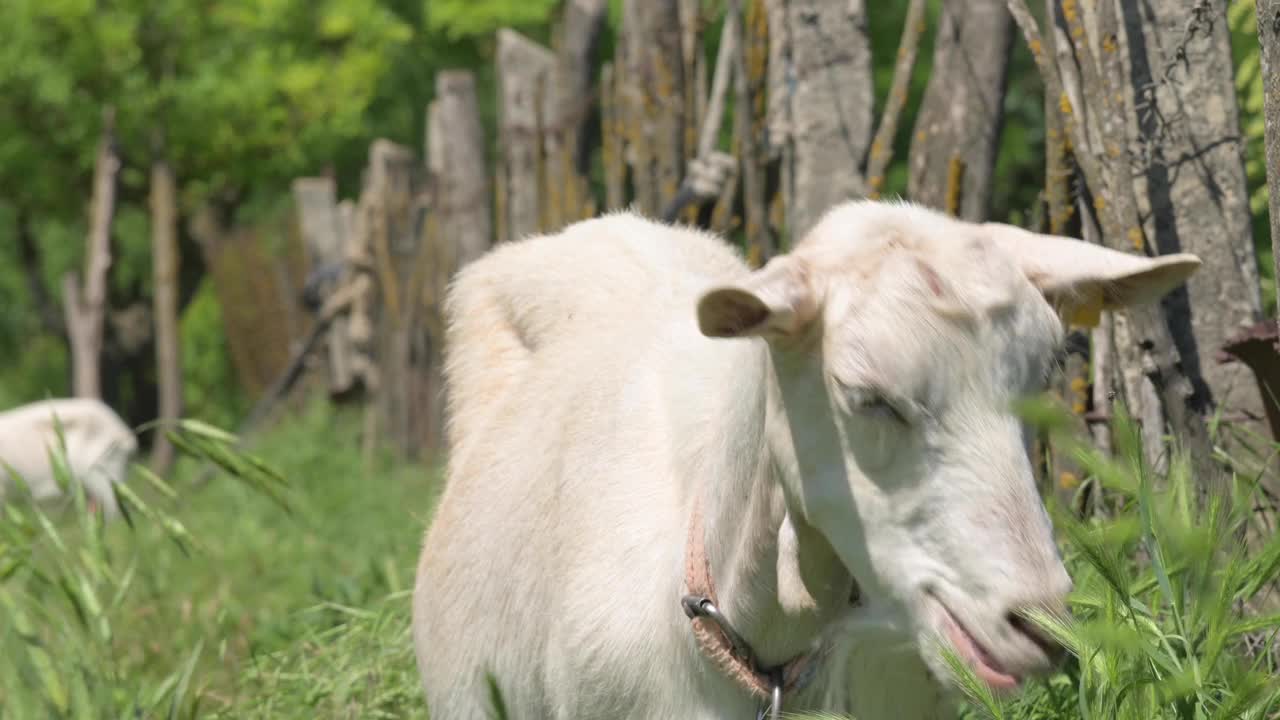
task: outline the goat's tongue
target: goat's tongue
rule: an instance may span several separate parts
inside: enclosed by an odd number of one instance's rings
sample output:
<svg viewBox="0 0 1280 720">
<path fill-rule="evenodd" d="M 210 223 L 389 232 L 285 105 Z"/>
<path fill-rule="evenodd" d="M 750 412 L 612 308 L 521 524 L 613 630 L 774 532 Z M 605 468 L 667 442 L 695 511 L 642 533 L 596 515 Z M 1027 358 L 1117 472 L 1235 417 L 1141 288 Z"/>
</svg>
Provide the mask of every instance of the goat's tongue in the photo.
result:
<svg viewBox="0 0 1280 720">
<path fill-rule="evenodd" d="M 946 619 L 946 631 L 949 639 L 958 653 L 973 669 L 978 677 L 995 690 L 1011 690 L 1016 688 L 1019 682 L 1018 678 L 1003 671 L 996 662 L 948 612 Z"/>
</svg>

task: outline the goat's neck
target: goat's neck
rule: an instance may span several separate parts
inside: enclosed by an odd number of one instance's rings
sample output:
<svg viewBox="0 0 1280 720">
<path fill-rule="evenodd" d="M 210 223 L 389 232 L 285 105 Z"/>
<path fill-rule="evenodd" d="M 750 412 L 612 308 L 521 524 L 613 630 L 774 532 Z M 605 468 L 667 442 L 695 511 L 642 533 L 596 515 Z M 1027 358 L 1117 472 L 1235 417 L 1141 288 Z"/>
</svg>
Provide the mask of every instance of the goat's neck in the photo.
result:
<svg viewBox="0 0 1280 720">
<path fill-rule="evenodd" d="M 783 486 L 797 487 L 796 479 L 785 475 L 796 472 L 788 418 L 784 411 L 773 359 L 764 361 L 761 380 L 747 379 L 733 391 L 749 387 L 760 393 L 755 402 L 733 404 L 740 415 L 723 424 L 724 432 L 735 434 L 716 444 L 737 457 L 725 457 L 725 467 L 734 469 L 701 482 L 702 504 L 705 509 L 706 551 L 722 609 L 764 663 L 780 663 L 806 651 L 826 626 L 845 613 L 853 581 L 823 536 L 805 520 L 793 501 L 789 503 Z"/>
</svg>

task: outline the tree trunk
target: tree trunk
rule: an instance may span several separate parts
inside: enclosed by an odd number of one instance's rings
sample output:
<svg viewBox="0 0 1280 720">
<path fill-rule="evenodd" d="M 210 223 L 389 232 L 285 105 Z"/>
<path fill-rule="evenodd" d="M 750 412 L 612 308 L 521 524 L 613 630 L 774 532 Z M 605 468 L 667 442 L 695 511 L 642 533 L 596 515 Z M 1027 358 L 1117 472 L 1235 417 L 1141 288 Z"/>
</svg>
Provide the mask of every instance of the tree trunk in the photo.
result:
<svg viewBox="0 0 1280 720">
<path fill-rule="evenodd" d="M 158 133 L 152 147 L 155 156 L 152 161 L 150 196 L 156 362 L 159 398 L 158 419 L 165 425 L 176 422 L 182 413 L 183 397 L 181 353 L 178 314 L 179 254 L 177 232 L 177 189 L 173 170 L 169 164 L 163 136 Z M 165 474 L 173 460 L 173 448 L 164 432 L 156 433 L 151 456 L 151 468 L 158 474 Z"/>
<path fill-rule="evenodd" d="M 504 234 L 498 238 L 499 243 L 514 240 L 534 234 L 541 230 L 541 211 L 545 198 L 540 197 L 540 171 L 543 155 L 542 141 L 540 137 L 539 97 L 550 84 L 556 60 L 551 51 L 512 30 L 504 28 L 497 32 L 497 66 L 499 90 L 499 129 L 502 157 L 502 173 L 498 179 L 505 215 L 500 224 Z"/>
<path fill-rule="evenodd" d="M 684 173 L 686 152 L 685 89 L 686 80 L 681 59 L 681 24 L 679 0 L 624 0 L 623 43 L 628 83 L 625 87 L 631 141 L 630 156 L 636 205 L 646 214 L 656 215 L 671 202 L 678 190 Z"/>
<path fill-rule="evenodd" d="M 1277 297 L 1280 298 L 1280 0 L 1256 0 L 1257 24 L 1261 51 L 1260 55 L 1264 101 L 1266 163 L 1266 173 L 1269 192 L 1269 206 L 1271 241 L 1273 256 L 1274 280 L 1277 286 Z"/>
<path fill-rule="evenodd" d="M 107 298 L 107 279 L 112 260 L 110 236 L 115 207 L 116 182 L 121 163 L 117 154 L 114 130 L 114 109 L 109 107 L 104 111 L 103 126 L 96 157 L 90 217 L 90 230 L 86 248 L 86 271 L 83 285 L 70 273 L 62 278 L 67 331 L 70 343 L 73 378 L 73 394 L 78 397 L 101 398 L 100 360 L 103 341 L 103 327 Z"/>
<path fill-rule="evenodd" d="M 770 83 L 771 91 L 785 94 L 787 138 L 790 146 L 787 197 L 787 231 L 792 242 L 799 240 L 829 208 L 840 202 L 865 195 L 866 187 L 861 172 L 872 137 L 874 100 L 871 56 L 864 0 L 772 0 L 778 7 L 771 14 L 771 20 L 783 20 L 785 28 L 776 41 L 782 47 L 771 50 L 771 60 L 779 56 L 787 67 L 779 68 Z M 771 38 L 778 25 L 771 23 Z"/>
<path fill-rule="evenodd" d="M 1003 0 L 968 0 L 964 3 L 944 2 L 935 42 L 933 68 L 917 118 L 909 159 L 908 196 L 915 201 L 940 209 L 957 207 L 959 216 L 970 221 L 986 220 L 991 197 L 992 177 L 1003 119 L 1003 105 L 1012 39 L 1012 22 Z M 957 184 L 948 181 L 958 159 L 963 172 Z"/>
<path fill-rule="evenodd" d="M 1250 417 L 1249 428 L 1266 436 L 1265 413 L 1256 380 L 1244 363 L 1219 364 L 1214 357 L 1230 336 L 1261 319 L 1260 284 L 1253 243 L 1228 24 L 1223 3 L 1150 0 L 1142 5 L 1120 2 L 1133 95 L 1131 117 L 1137 141 L 1132 149 L 1141 170 L 1137 183 L 1138 209 L 1146 219 L 1146 231 L 1160 253 L 1189 252 L 1197 254 L 1204 263 L 1186 286 L 1169 296 L 1167 317 L 1181 356 L 1208 385 L 1198 389 L 1229 418 Z"/>
</svg>

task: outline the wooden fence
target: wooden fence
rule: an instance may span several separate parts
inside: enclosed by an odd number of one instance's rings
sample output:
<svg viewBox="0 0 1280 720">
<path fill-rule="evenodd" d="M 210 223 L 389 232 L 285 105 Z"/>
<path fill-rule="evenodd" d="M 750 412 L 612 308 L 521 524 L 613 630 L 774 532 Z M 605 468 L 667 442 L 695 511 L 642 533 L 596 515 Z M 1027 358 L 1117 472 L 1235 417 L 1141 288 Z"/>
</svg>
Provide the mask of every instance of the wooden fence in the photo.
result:
<svg viewBox="0 0 1280 720">
<path fill-rule="evenodd" d="M 867 13 L 877 11 L 859 0 L 729 0 L 719 36 L 709 37 L 712 10 L 701 0 L 627 0 L 611 58 L 599 57 L 606 16 L 606 0 L 566 0 L 550 48 L 507 28 L 496 34 L 497 154 L 488 159 L 474 75 L 461 69 L 439 73 L 421 149 L 375 140 L 359 197 L 340 201 L 331 178 L 301 178 L 294 184 L 297 235 L 311 275 L 305 289 L 325 331 L 324 372 L 332 396 L 367 400 L 367 437 L 388 439 L 408 457 L 434 451 L 443 444 L 440 362 L 443 339 L 441 304 L 450 275 L 493 244 L 559 228 L 602 211 L 632 207 L 648 215 L 694 222 L 737 239 L 755 266 L 782 250 L 835 202 L 881 194 L 925 28 L 925 0 L 909 1 L 888 96 L 877 120 Z M 912 199 L 972 220 L 985 219 L 989 208 L 1009 54 L 1017 30 L 1003 0 L 944 3 L 933 48 L 934 71 L 909 134 L 908 191 Z M 293 271 L 263 277 L 262 267 L 294 267 L 291 260 L 253 265 L 253 248 L 244 248 L 230 271 L 230 257 L 211 263 L 224 301 L 252 291 L 252 310 L 287 332 L 257 330 L 233 307 L 226 321 L 238 367 L 251 390 L 282 369 L 279 337 L 299 345 L 308 325 L 288 307 L 297 284 Z M 1117 319 L 1085 334 L 1081 350 L 1069 357 L 1057 391 L 1107 446 L 1104 424 L 1116 386 L 1153 434 L 1164 428 L 1168 401 L 1130 386 L 1138 361 L 1115 353 L 1136 347 Z M 1067 184 L 1077 164 L 1088 170 L 1098 153 L 1070 154 L 1088 136 L 1071 128 L 1082 121 L 1053 96 L 1046 104 L 1049 184 L 1039 213 L 1053 233 L 1075 233 L 1122 250 L 1134 235 L 1100 222 L 1083 195 L 1073 200 Z M 1127 192 L 1128 174 L 1083 174 L 1080 187 L 1096 198 Z M 1199 252 L 1218 278 L 1243 273 L 1230 256 L 1187 236 L 1187 250 Z M 1043 474 L 1066 492 L 1074 471 L 1068 458 L 1049 458 Z M 1048 37 L 1069 44 L 1077 40 L 1057 17 Z M 1172 351 L 1167 333 L 1143 338 L 1159 351 Z M 1044 56 L 1036 56 L 1047 79 L 1061 82 Z M 1104 96 L 1089 88 L 1074 104 Z M 979 72 L 964 72 L 974 58 L 984 58 Z M 1196 197 L 1212 195 L 1208 185 L 1193 189 Z M 1239 322 L 1257 320 L 1243 309 Z"/>
</svg>

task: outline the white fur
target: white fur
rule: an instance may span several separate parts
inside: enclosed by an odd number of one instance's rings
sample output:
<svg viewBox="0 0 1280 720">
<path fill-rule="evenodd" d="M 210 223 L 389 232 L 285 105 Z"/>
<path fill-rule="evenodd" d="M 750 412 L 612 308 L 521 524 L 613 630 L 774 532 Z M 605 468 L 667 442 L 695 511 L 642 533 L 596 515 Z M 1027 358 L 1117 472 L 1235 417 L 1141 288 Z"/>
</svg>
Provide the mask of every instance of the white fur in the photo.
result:
<svg viewBox="0 0 1280 720">
<path fill-rule="evenodd" d="M 116 517 L 120 511 L 112 484 L 124 482 L 129 460 L 138 447 L 134 433 L 110 407 L 98 400 L 85 398 L 63 398 L 35 402 L 0 412 L 0 492 L 1 502 L 11 484 L 9 472 L 16 472 L 27 485 L 36 500 L 52 499 L 62 494 L 54 474 L 49 453 L 57 452 L 58 440 L 54 416 L 61 424 L 66 447 L 66 458 L 72 479 L 83 484 L 88 498 L 102 507 L 107 517 Z"/>
<path fill-rule="evenodd" d="M 574 224 L 560 233 L 501 246 L 461 271 L 450 290 L 446 368 L 451 416 L 449 478 L 422 550 L 415 591 L 413 625 L 419 665 L 432 717 L 469 720 L 486 716 L 485 672 L 492 672 L 514 717 L 564 719 L 751 718 L 757 703 L 702 659 L 680 605 L 692 499 L 700 495 L 706 523 L 706 548 L 723 610 L 766 662 L 782 662 L 829 635 L 837 643 L 811 688 L 787 701 L 787 710 L 854 711 L 860 720 L 946 716 L 937 640 L 945 606 L 1007 668 L 1023 676 L 1046 669 L 1045 654 L 1006 620 L 1008 612 L 1028 604 L 1058 608 L 1070 584 L 1054 545 L 1010 401 L 1039 387 L 1063 332 L 1054 305 L 1158 295 L 1187 276 L 1197 262 L 1188 255 L 1160 266 L 1065 239 L 1028 235 L 1007 226 L 970 224 L 902 203 L 853 202 L 834 208 L 792 252 L 754 273 L 716 237 L 622 213 Z M 1069 259 L 1069 278 L 1038 261 L 1046 247 Z M 861 587 L 864 605 L 848 606 L 853 577 Z"/>
</svg>

